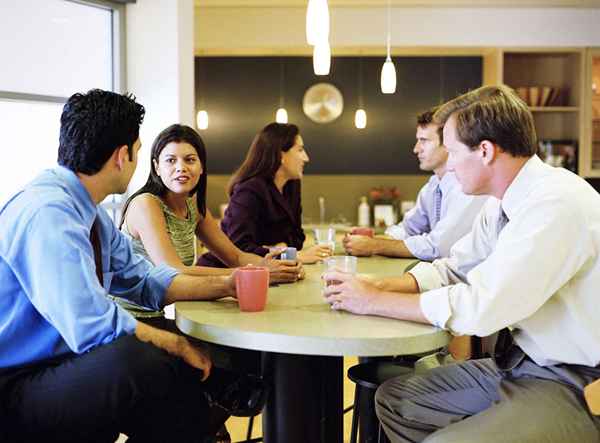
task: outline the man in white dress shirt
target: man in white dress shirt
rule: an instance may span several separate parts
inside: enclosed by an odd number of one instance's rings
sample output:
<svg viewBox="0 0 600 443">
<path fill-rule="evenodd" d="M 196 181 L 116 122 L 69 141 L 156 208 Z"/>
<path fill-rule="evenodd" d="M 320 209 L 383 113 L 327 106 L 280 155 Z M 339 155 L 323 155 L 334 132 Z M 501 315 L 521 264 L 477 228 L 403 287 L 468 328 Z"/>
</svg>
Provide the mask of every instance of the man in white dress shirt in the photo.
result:
<svg viewBox="0 0 600 443">
<path fill-rule="evenodd" d="M 417 116 L 416 142 L 413 151 L 418 157 L 420 169 L 435 173 L 420 191 L 414 208 L 405 214 L 402 223 L 389 227 L 385 232 L 393 239 L 375 238 L 359 235 L 347 235 L 344 240 L 344 247 L 349 254 L 359 256 L 381 255 L 391 257 L 414 257 L 428 261 L 447 256 L 452 245 L 470 231 L 473 221 L 485 202 L 485 197 L 466 195 L 462 192 L 454 174 L 448 171 L 446 165 L 448 155 L 442 141 L 442 127 L 432 122 L 436 107 Z"/>
<path fill-rule="evenodd" d="M 342 283 L 325 288 L 326 297 L 334 309 L 433 324 L 459 335 L 489 336 L 500 331 L 495 348 L 491 339 L 487 345 L 493 357 L 440 367 L 406 380 L 393 379 L 382 385 L 376 395 L 376 411 L 391 442 L 538 442 L 594 442 L 600 440 L 600 417 L 590 415 L 582 396 L 584 386 L 600 376 L 600 196 L 583 179 L 563 169 L 546 165 L 536 155 L 536 136 L 531 112 L 509 87 L 483 87 L 448 102 L 436 113 L 434 120 L 444 125 L 444 140 L 449 153 L 448 169 L 454 171 L 465 193 L 492 196 L 476 220 L 470 233 L 453 246 L 450 257 L 419 265 L 400 278 L 371 281 L 338 273 L 325 274 L 325 280 L 337 280 Z"/>
</svg>

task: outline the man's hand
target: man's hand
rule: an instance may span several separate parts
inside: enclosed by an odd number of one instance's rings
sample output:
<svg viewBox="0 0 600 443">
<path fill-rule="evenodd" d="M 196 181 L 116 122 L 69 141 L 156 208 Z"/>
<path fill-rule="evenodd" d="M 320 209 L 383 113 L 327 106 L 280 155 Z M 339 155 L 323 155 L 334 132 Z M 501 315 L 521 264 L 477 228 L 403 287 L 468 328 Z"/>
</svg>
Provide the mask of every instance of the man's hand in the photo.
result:
<svg viewBox="0 0 600 443">
<path fill-rule="evenodd" d="M 211 373 L 212 363 L 209 356 L 200 349 L 194 346 L 184 337 L 167 331 L 152 327 L 142 322 L 137 321 L 135 335 L 139 340 L 150 343 L 159 348 L 164 350 L 170 354 L 182 358 L 185 362 L 191 366 L 201 370 L 203 372 L 202 381 L 206 380 Z"/>
<path fill-rule="evenodd" d="M 323 273 L 323 278 L 327 285 L 323 292 L 326 300 L 334 310 L 343 310 L 357 314 L 363 315 L 372 313 L 372 305 L 377 297 L 379 290 L 372 280 L 336 271 Z"/>
<path fill-rule="evenodd" d="M 192 345 L 185 337 L 177 336 L 180 339 L 178 356 L 182 358 L 187 364 L 203 371 L 202 381 L 205 381 L 209 377 L 212 367 L 212 362 L 209 356 L 201 349 Z"/>
<path fill-rule="evenodd" d="M 351 255 L 356 256 L 370 256 L 376 253 L 377 240 L 367 236 L 359 235 L 349 235 L 344 236 L 343 245 L 346 252 Z"/>
<path fill-rule="evenodd" d="M 303 278 L 303 270 L 302 265 L 299 261 L 289 260 L 283 260 L 275 259 L 274 256 L 280 254 L 282 250 L 276 250 L 266 255 L 260 263 L 260 266 L 263 266 L 269 269 L 270 275 L 270 283 L 289 283 L 297 281 L 299 279 Z"/>
</svg>

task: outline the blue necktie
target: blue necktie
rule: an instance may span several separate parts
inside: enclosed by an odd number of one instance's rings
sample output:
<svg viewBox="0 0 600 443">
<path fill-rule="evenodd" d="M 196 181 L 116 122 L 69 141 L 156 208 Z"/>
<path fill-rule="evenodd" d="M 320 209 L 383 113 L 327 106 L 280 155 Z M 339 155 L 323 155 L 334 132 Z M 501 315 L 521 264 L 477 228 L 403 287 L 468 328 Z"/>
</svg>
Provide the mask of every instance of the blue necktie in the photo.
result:
<svg viewBox="0 0 600 443">
<path fill-rule="evenodd" d="M 436 225 L 440 220 L 441 218 L 442 192 L 439 183 L 435 189 L 434 198 L 434 221 Z"/>
</svg>

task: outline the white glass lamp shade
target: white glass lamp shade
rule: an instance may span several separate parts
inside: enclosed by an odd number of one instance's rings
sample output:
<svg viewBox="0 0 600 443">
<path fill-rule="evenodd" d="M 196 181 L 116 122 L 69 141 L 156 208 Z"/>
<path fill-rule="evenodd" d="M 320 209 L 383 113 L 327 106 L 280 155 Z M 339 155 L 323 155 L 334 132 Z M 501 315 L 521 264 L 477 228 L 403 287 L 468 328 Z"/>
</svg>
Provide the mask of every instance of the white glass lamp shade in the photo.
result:
<svg viewBox="0 0 600 443">
<path fill-rule="evenodd" d="M 306 17 L 306 33 L 307 43 L 313 46 L 319 43 L 324 42 L 329 40 L 330 24 L 329 8 L 328 7 L 327 0 L 309 0 Z"/>
<path fill-rule="evenodd" d="M 395 93 L 396 89 L 396 72 L 395 67 L 390 57 L 388 56 L 382 68 L 381 75 L 381 89 L 382 93 L 387 94 L 391 94 Z"/>
<path fill-rule="evenodd" d="M 209 122 L 208 115 L 207 111 L 203 110 L 200 110 L 197 115 L 197 126 L 199 130 L 206 130 L 208 127 Z"/>
<path fill-rule="evenodd" d="M 367 117 L 366 113 L 364 109 L 358 109 L 355 114 L 355 127 L 358 129 L 362 129 L 366 128 L 367 122 Z"/>
<path fill-rule="evenodd" d="M 288 123 L 288 114 L 285 108 L 281 107 L 283 108 L 279 108 L 276 112 L 276 117 L 275 119 L 277 123 L 286 124 Z"/>
<path fill-rule="evenodd" d="M 322 42 L 314 46 L 313 55 L 313 67 L 315 75 L 328 75 L 330 70 L 331 62 L 331 53 L 330 46 L 328 42 Z"/>
</svg>

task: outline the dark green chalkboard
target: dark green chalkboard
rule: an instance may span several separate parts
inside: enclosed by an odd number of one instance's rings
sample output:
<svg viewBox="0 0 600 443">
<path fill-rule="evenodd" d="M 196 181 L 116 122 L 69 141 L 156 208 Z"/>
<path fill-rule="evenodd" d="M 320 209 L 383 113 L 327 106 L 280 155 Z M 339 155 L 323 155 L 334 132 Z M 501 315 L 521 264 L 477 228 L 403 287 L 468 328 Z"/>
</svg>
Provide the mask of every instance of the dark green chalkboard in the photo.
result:
<svg viewBox="0 0 600 443">
<path fill-rule="evenodd" d="M 280 75 L 282 64 L 284 72 L 284 99 L 290 122 L 299 125 L 311 161 L 304 172 L 308 174 L 417 174 L 421 172 L 412 152 L 415 138 L 415 118 L 416 114 L 468 90 L 480 87 L 482 80 L 482 57 L 395 57 L 398 84 L 396 94 L 386 96 L 379 91 L 379 79 L 383 58 L 377 57 L 351 57 L 337 57 L 332 60 L 332 67 L 329 77 L 314 76 L 311 57 L 196 57 L 196 108 L 203 107 L 209 111 L 210 129 L 200 132 L 208 148 L 208 173 L 229 174 L 239 166 L 253 137 L 264 126 L 273 120 L 280 101 Z M 338 119 L 328 124 L 315 124 L 302 113 L 302 99 L 305 92 L 311 85 L 323 81 L 332 83 L 342 92 L 344 99 L 344 111 Z M 368 115 L 367 129 L 357 130 L 354 126 L 354 115 L 358 102 L 359 68 L 362 64 L 363 103 Z"/>
</svg>

